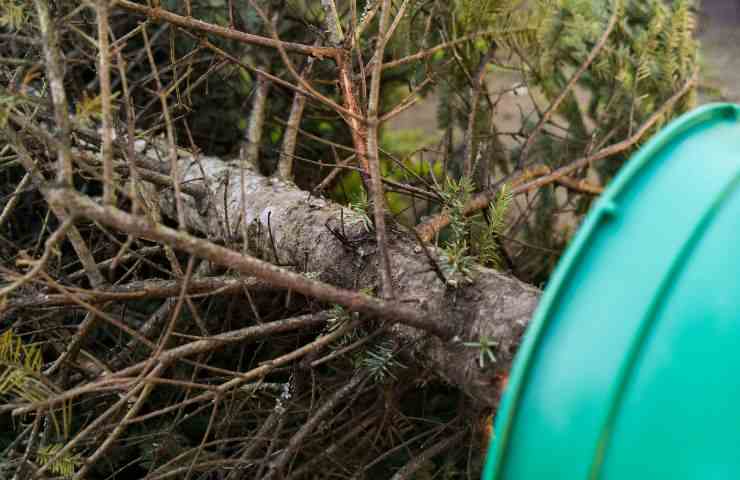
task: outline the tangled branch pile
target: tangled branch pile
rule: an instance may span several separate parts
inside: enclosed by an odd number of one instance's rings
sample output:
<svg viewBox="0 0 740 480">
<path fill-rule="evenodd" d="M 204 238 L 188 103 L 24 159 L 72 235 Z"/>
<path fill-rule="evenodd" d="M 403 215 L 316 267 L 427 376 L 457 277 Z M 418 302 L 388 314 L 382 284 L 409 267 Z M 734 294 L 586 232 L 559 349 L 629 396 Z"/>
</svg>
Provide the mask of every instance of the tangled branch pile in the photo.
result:
<svg viewBox="0 0 740 480">
<path fill-rule="evenodd" d="M 71 478 L 473 478 L 480 473 L 491 418 L 522 333 L 536 305 L 539 290 L 580 217 L 633 149 L 693 101 L 696 55 L 690 2 L 542 0 L 369 1 L 95 0 L 0 0 L 0 330 L 0 452 L 0 476 L 20 479 L 59 476 Z M 399 131 L 398 117 L 424 101 L 437 102 L 438 135 Z"/>
</svg>

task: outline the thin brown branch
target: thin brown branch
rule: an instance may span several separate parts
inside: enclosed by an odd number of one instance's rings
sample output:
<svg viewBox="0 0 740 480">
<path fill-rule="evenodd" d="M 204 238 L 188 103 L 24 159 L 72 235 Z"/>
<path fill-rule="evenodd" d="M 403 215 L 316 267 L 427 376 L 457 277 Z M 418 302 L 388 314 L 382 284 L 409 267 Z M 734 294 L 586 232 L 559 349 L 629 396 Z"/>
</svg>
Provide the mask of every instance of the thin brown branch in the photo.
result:
<svg viewBox="0 0 740 480">
<path fill-rule="evenodd" d="M 0 228 L 9 219 L 23 192 L 32 182 L 33 178 L 31 172 L 27 172 L 15 188 L 13 193 L 10 194 L 0 214 Z"/>
<path fill-rule="evenodd" d="M 387 28 L 383 36 L 381 37 L 383 42 L 387 44 L 391 37 L 392 37 L 404 16 L 407 8 L 411 2 L 408 0 L 403 0 L 403 2 L 396 12 L 395 17 L 389 28 Z"/>
<path fill-rule="evenodd" d="M 72 185 L 72 178 L 73 174 L 70 142 L 71 136 L 70 122 L 68 116 L 67 98 L 64 83 L 64 71 L 57 42 L 57 35 L 50 14 L 47 0 L 34 0 L 39 21 L 45 58 L 47 78 L 50 86 L 57 132 L 55 136 L 59 143 L 60 147 L 57 152 L 58 160 L 57 181 L 67 185 Z"/>
<path fill-rule="evenodd" d="M 262 140 L 263 128 L 265 121 L 267 101 L 270 89 L 271 83 L 265 76 L 258 75 L 254 89 L 252 108 L 249 117 L 244 145 L 240 153 L 241 160 L 252 166 L 257 171 L 259 171 L 259 165 L 260 145 Z"/>
<path fill-rule="evenodd" d="M 520 185 L 512 190 L 513 195 L 519 194 L 540 188 L 591 164 L 595 162 L 625 151 L 633 147 L 673 106 L 683 96 L 696 84 L 698 76 L 697 70 L 679 90 L 674 93 L 668 100 L 643 123 L 633 135 L 622 141 L 604 148 L 591 155 L 576 160 L 567 165 L 560 168 L 549 174 L 535 180 Z M 415 227 L 423 240 L 429 241 L 441 230 L 451 222 L 448 214 L 444 212 Z M 497 189 L 490 189 L 474 196 L 464 208 L 464 215 L 471 215 L 478 211 L 487 207 L 497 194 Z"/>
<path fill-rule="evenodd" d="M 117 66 L 123 94 L 123 100 L 125 107 L 127 132 L 126 139 L 126 146 L 124 156 L 125 160 L 130 172 L 131 181 L 130 184 L 131 191 L 129 196 L 132 200 L 132 213 L 137 214 L 141 211 L 141 207 L 138 195 L 135 195 L 135 187 L 140 184 L 140 176 L 139 171 L 134 160 L 136 158 L 135 147 L 135 112 L 128 85 L 127 72 L 131 66 L 125 63 L 120 47 L 115 49 Z M 123 249 L 115 256 L 118 258 L 123 256 Z M 114 260 L 113 266 L 114 270 L 117 264 Z M 144 55 L 141 51 L 137 55 Z M 155 36 L 160 33 L 158 31 Z"/>
<path fill-rule="evenodd" d="M 503 33 L 514 33 L 527 31 L 527 29 L 511 29 L 509 30 L 489 30 L 481 31 L 460 37 L 454 40 L 444 42 L 440 44 L 396 60 L 387 62 L 382 65 L 382 69 L 384 70 L 415 62 L 431 56 L 440 51 L 448 49 L 464 43 L 481 37 L 490 36 Z"/>
<path fill-rule="evenodd" d="M 303 94 L 314 99 L 330 108 L 336 112 L 364 122 L 364 117 L 358 115 L 338 104 L 312 87 L 302 78 L 297 73 L 298 81 L 298 85 L 295 85 L 263 70 L 254 67 L 240 60 L 207 40 L 201 40 L 203 46 L 247 70 L 263 76 L 268 79 L 273 83 Z"/>
<path fill-rule="evenodd" d="M 48 284 L 53 288 L 67 296 L 76 304 L 125 333 L 138 340 L 143 344 L 153 349 L 154 344 L 124 323 L 113 317 L 94 305 L 81 299 L 73 292 L 63 286 L 53 279 L 45 272 L 41 271 L 41 275 Z"/>
<path fill-rule="evenodd" d="M 117 140 L 113 140 L 114 152 L 127 156 L 126 164 L 120 164 L 120 168 L 127 168 L 133 177 L 137 174 L 132 171 L 136 170 L 144 180 L 159 185 L 175 188 L 168 168 L 162 166 L 162 164 L 144 155 L 133 155 L 133 162 L 128 162 L 130 156 L 128 142 L 124 144 Z M 47 131 L 23 116 L 12 113 L 9 116 L 9 120 L 31 133 L 35 139 L 43 141 L 52 151 L 60 148 L 59 142 Z M 200 184 L 180 182 L 180 191 L 197 199 L 207 198 L 209 192 Z M 97 145 L 102 145 L 101 136 L 97 133 L 76 125 L 73 129 L 76 134 Z M 96 156 L 85 151 L 78 151 L 73 154 L 73 160 L 77 158 L 81 159 L 89 165 L 98 165 L 100 159 Z M 18 152 L 22 161 L 25 157 L 31 158 L 29 153 L 23 147 L 24 155 Z M 26 169 L 31 168 L 34 164 L 32 158 L 31 162 L 22 163 Z M 38 174 L 34 180 L 43 183 L 44 179 Z M 34 165 L 34 171 L 38 171 Z"/>
<path fill-rule="evenodd" d="M 337 63 L 339 83 L 344 102 L 345 108 L 355 114 L 346 119 L 348 125 L 352 136 L 353 144 L 360 165 L 363 170 L 362 178 L 366 185 L 370 167 L 368 159 L 367 144 L 367 131 L 365 123 L 365 117 L 357 99 L 356 90 L 352 77 L 352 63 L 351 59 L 348 55 L 344 55 L 338 58 Z"/>
<path fill-rule="evenodd" d="M 496 50 L 495 48 L 491 48 L 481 59 L 470 89 L 470 111 L 468 115 L 468 122 L 465 134 L 465 150 L 463 162 L 463 175 L 469 179 L 473 179 L 473 166 L 475 128 L 475 124 L 481 92 L 485 85 L 484 79 L 488 63 L 492 60 Z"/>
<path fill-rule="evenodd" d="M 422 189 L 409 184 L 400 183 L 382 176 L 382 183 L 388 186 L 389 191 L 393 191 L 415 197 L 442 203 L 443 200 L 437 192 Z M 318 185 L 314 187 L 314 191 L 318 192 L 324 189 L 334 178 L 341 170 L 355 171 L 362 175 L 363 170 L 357 166 L 348 165 L 354 157 L 353 155 L 346 159 L 342 160 L 337 159 L 336 164 L 330 164 L 311 160 L 302 157 L 296 156 L 298 160 L 315 165 L 329 167 L 334 167 L 331 173 Z"/>
<path fill-rule="evenodd" d="M 429 448 L 420 453 L 414 455 L 412 460 L 408 462 L 405 466 L 395 473 L 391 480 L 404 480 L 416 477 L 413 475 L 420 469 L 424 467 L 431 459 L 458 443 L 466 434 L 467 430 L 462 430 L 458 432 L 442 439 Z"/>
<path fill-rule="evenodd" d="M 270 464 L 268 473 L 264 479 L 271 480 L 276 478 L 280 479 L 284 478 L 285 470 L 287 465 L 290 460 L 298 451 L 303 442 L 317 427 L 344 399 L 357 390 L 362 388 L 362 384 L 368 379 L 366 375 L 358 372 L 343 386 L 332 394 L 324 403 L 301 427 L 290 439 L 287 446 L 283 450 L 281 454 Z"/>
<path fill-rule="evenodd" d="M 356 120 L 364 121 L 361 116 L 358 118 L 355 111 L 345 109 L 330 98 L 322 94 L 313 87 L 297 70 L 283 45 L 283 43 L 279 38 L 277 29 L 273 21 L 270 20 L 262 8 L 257 4 L 255 0 L 248 0 L 249 4 L 254 8 L 268 29 L 274 41 L 278 52 L 283 64 L 290 74 L 300 87 L 311 93 L 313 97 L 319 98 L 324 103 L 337 112 L 348 115 Z M 340 50 L 333 58 L 338 65 L 342 62 L 344 52 Z"/>
<path fill-rule="evenodd" d="M 86 312 L 85 316 L 77 327 L 76 332 L 72 340 L 68 342 L 63 353 L 58 357 L 51 366 L 44 371 L 45 375 L 50 376 L 54 374 L 61 366 L 68 362 L 74 362 L 81 348 L 82 344 L 94 330 L 97 325 L 97 318 L 95 314 L 91 312 Z"/>
<path fill-rule="evenodd" d="M 355 154 L 350 155 L 344 159 L 340 160 L 337 154 L 335 149 L 332 149 L 335 157 L 336 162 L 330 173 L 314 188 L 313 192 L 321 192 L 330 185 L 343 169 L 344 167 L 348 167 L 351 162 L 356 158 Z"/>
<path fill-rule="evenodd" d="M 29 462 L 30 454 L 37 448 L 37 442 L 39 439 L 39 427 L 42 422 L 42 416 L 37 416 L 30 427 L 32 428 L 29 439 L 27 443 L 25 452 L 18 465 L 16 472 L 12 480 L 20 480 L 29 477 L 29 472 L 26 471 L 29 467 L 34 468 Z"/>
<path fill-rule="evenodd" d="M 101 103 L 102 109 L 102 147 L 101 156 L 103 164 L 103 201 L 107 204 L 115 204 L 114 172 L 112 144 L 113 128 L 110 65 L 110 53 L 108 31 L 109 27 L 108 16 L 108 0 L 98 0 L 96 4 L 98 31 L 99 69 Z"/>
<path fill-rule="evenodd" d="M 276 402 L 276 406 L 264 422 L 258 431 L 250 441 L 246 445 L 238 460 L 240 464 L 246 463 L 249 459 L 253 457 L 257 450 L 261 447 L 268 436 L 274 429 L 278 422 L 284 415 L 284 411 L 278 407 L 281 401 L 279 398 Z M 244 476 L 242 472 L 234 468 L 228 475 L 225 480 L 235 480 Z"/>
<path fill-rule="evenodd" d="M 153 54 L 146 27 L 142 28 L 142 36 L 149 61 L 154 77 L 157 90 L 156 94 L 159 99 L 164 117 L 166 129 L 168 152 L 170 163 L 170 174 L 172 179 L 180 178 L 178 174 L 178 160 L 177 149 L 175 139 L 174 127 L 167 99 L 168 94 L 164 90 L 159 74 L 159 70 Z M 175 202 L 177 213 L 178 227 L 184 230 L 185 224 L 184 207 L 182 201 L 182 197 L 179 182 L 174 181 L 173 184 L 175 192 Z"/>
<path fill-rule="evenodd" d="M 378 44 L 386 45 L 394 33 L 401 21 L 409 4 L 409 0 L 403 0 L 403 2 L 397 11 L 392 23 L 384 28 L 378 35 Z M 372 57 L 368 63 L 367 66 L 372 75 L 376 62 L 382 63 L 382 57 L 384 52 L 379 52 L 377 48 Z M 383 2 L 379 0 L 378 4 L 383 6 Z M 384 21 L 382 15 L 380 21 Z"/>
<path fill-rule="evenodd" d="M 339 150 L 342 150 L 354 154 L 355 152 L 354 148 L 350 147 L 346 145 L 340 144 L 313 134 L 310 132 L 300 128 L 298 128 L 298 133 L 308 138 L 317 142 Z M 279 118 L 275 118 L 272 121 L 276 124 L 284 125 L 287 129 L 287 122 Z"/>
<path fill-rule="evenodd" d="M 57 181 L 68 186 L 72 185 L 73 174 L 71 148 L 71 129 L 68 114 L 66 92 L 64 86 L 64 72 L 60 52 L 58 48 L 56 31 L 50 16 L 48 1 L 44 0 L 34 0 L 39 20 L 46 66 L 46 72 L 51 91 L 56 127 L 54 136 L 58 143 L 57 156 L 58 160 Z M 95 285 L 103 284 L 104 280 L 96 266 L 87 246 L 76 228 L 69 228 L 68 237 L 81 261 L 87 270 L 91 281 Z M 55 212 L 62 222 L 66 219 L 59 212 Z"/>
<path fill-rule="evenodd" d="M 264 377 L 275 369 L 295 361 L 305 356 L 325 348 L 357 327 L 360 323 L 349 321 L 332 331 L 301 347 L 286 354 L 264 362 L 259 366 L 239 375 L 223 384 L 218 386 L 218 392 L 209 391 L 184 401 L 177 405 L 173 405 L 131 420 L 130 423 L 144 421 L 167 413 L 187 405 L 211 401 L 218 395 L 222 395 L 250 381 Z"/>
<path fill-rule="evenodd" d="M 340 304 L 351 310 L 398 322 L 427 331 L 442 338 L 449 339 L 453 333 L 440 321 L 428 313 L 423 313 L 396 302 L 391 302 L 372 297 L 361 293 L 340 289 L 328 284 L 310 279 L 304 276 L 212 243 L 152 222 L 147 218 L 131 215 L 112 207 L 105 207 L 84 196 L 65 188 L 51 187 L 45 189 L 51 203 L 67 209 L 72 214 L 82 216 L 126 233 L 171 245 L 172 247 L 208 260 L 214 263 L 226 266 L 243 274 L 257 277 L 277 287 L 286 288 L 323 301 Z"/>
<path fill-rule="evenodd" d="M 374 55 L 378 60 L 372 69 L 368 107 L 367 134 L 367 149 L 369 169 L 372 187 L 371 191 L 377 244 L 381 263 L 381 296 L 386 299 L 393 298 L 393 290 L 391 269 L 385 221 L 385 199 L 381 175 L 379 149 L 379 107 L 382 69 L 382 59 L 388 39 L 386 35 L 390 18 L 391 0 L 382 0 L 379 28 L 379 38 Z"/>
<path fill-rule="evenodd" d="M 187 29 L 197 30 L 216 35 L 220 37 L 238 41 L 244 43 L 274 48 L 281 48 L 287 51 L 323 58 L 334 58 L 338 52 L 337 48 L 320 47 L 290 42 L 285 42 L 224 27 L 196 19 L 191 17 L 181 16 L 169 11 L 159 8 L 153 8 L 127 0 L 116 0 L 116 6 L 142 14 L 154 20 L 160 20 Z"/>
<path fill-rule="evenodd" d="M 58 245 L 63 239 L 72 225 L 73 221 L 71 218 L 67 218 L 45 241 L 44 248 L 41 258 L 34 260 L 20 257 L 16 259 L 16 264 L 24 264 L 30 267 L 27 272 L 16 279 L 0 288 L 0 299 L 4 299 L 11 293 L 29 282 L 35 277 L 40 274 L 47 264 L 53 252 L 58 249 Z"/>
<path fill-rule="evenodd" d="M 34 67 L 42 65 L 40 63 L 35 61 L 18 58 L 12 58 L 8 57 L 0 56 L 0 64 L 12 66 L 30 67 Z"/>
<path fill-rule="evenodd" d="M 144 247 L 134 251 L 128 249 L 127 253 L 102 261 L 97 264 L 101 270 L 113 269 L 133 259 L 137 259 L 139 261 L 146 261 L 146 257 L 150 255 L 155 255 L 162 252 L 162 246 L 150 246 L 148 247 Z M 69 282 L 78 280 L 85 274 L 84 270 L 79 270 L 70 274 L 66 278 Z"/>
<path fill-rule="evenodd" d="M 103 285 L 105 281 L 88 247 L 78 229 L 73 225 L 69 225 L 66 235 L 79 258 L 92 285 L 97 286 Z M 26 148 L 17 132 L 13 128 L 7 127 L 4 132 L 10 141 L 11 145 L 18 155 L 19 160 L 28 173 L 32 175 L 34 183 L 41 185 L 45 180 L 36 163 Z M 53 212 L 61 222 L 66 222 L 67 216 L 62 208 L 51 207 Z M 53 139 L 57 143 L 55 138 L 49 134 L 49 138 Z"/>
<path fill-rule="evenodd" d="M 147 299 L 168 298 L 177 296 L 183 284 L 183 279 L 165 280 L 152 279 L 150 280 L 133 281 L 123 285 L 106 286 L 91 290 L 69 287 L 68 290 L 75 293 L 80 299 L 90 303 L 96 303 L 108 301 L 125 301 Z M 230 295 L 239 294 L 245 288 L 260 290 L 269 289 L 268 285 L 251 278 L 219 277 L 201 277 L 190 280 L 185 293 L 192 296 Z M 6 307 L 11 308 L 32 309 L 71 305 L 76 303 L 65 294 L 57 294 L 43 293 L 43 294 L 24 296 L 8 299 Z"/>
<path fill-rule="evenodd" d="M 215 335 L 205 339 L 197 340 L 163 351 L 160 357 L 161 362 L 168 365 L 176 361 L 191 356 L 216 350 L 225 345 L 244 342 L 266 337 L 275 334 L 319 326 L 331 318 L 330 312 L 319 312 L 243 328 Z M 99 389 L 112 384 L 117 384 L 131 376 L 139 374 L 150 364 L 148 359 L 116 372 L 105 376 L 94 382 L 68 390 L 54 397 L 28 405 L 10 405 L 6 407 L 0 407 L 1 412 L 12 408 L 14 416 L 41 409 L 50 408 L 88 393 L 95 392 Z M 237 379 L 246 381 L 258 378 L 249 372 L 237 375 Z M 316 341 L 326 342 L 325 336 Z M 291 352 L 291 359 L 295 359 L 295 352 Z M 335 335 L 330 338 L 335 340 Z"/>
<path fill-rule="evenodd" d="M 682 97 L 697 83 L 698 77 L 698 71 L 695 71 L 693 75 L 687 80 L 681 88 L 677 91 L 656 111 L 643 123 L 633 135 L 622 141 L 604 148 L 592 155 L 581 158 L 567 165 L 556 170 L 549 175 L 540 178 L 527 183 L 511 192 L 516 194 L 537 189 L 560 178 L 589 165 L 594 162 L 625 151 L 634 146 L 668 111 Z"/>
<path fill-rule="evenodd" d="M 306 96 L 298 92 L 295 92 L 284 134 L 278 164 L 277 173 L 280 178 L 291 181 L 293 180 L 293 160 L 296 147 L 296 143 L 306 101 Z M 301 74 L 304 77 L 309 77 L 311 73 L 314 61 L 309 58 Z"/>
<path fill-rule="evenodd" d="M 593 195 L 600 195 L 604 190 L 602 186 L 592 184 L 585 180 L 581 180 L 570 177 L 563 176 L 555 181 L 561 185 L 571 190 L 582 193 Z"/>
<path fill-rule="evenodd" d="M 367 343 L 372 341 L 383 334 L 387 333 L 387 329 L 380 327 L 375 330 L 375 331 L 344 347 L 332 351 L 328 355 L 316 360 L 311 360 L 310 365 L 311 368 L 315 368 L 323 364 L 331 361 L 339 357 L 357 349 Z"/>
<path fill-rule="evenodd" d="M 308 460 L 296 470 L 292 471 L 288 479 L 299 479 L 306 478 L 307 473 L 311 471 L 315 464 L 326 457 L 330 458 L 339 452 L 341 447 L 351 440 L 356 438 L 357 442 L 355 445 L 362 443 L 360 435 L 362 432 L 373 424 L 377 422 L 377 418 L 371 411 L 366 413 L 365 418 L 356 418 L 357 424 L 346 433 L 339 438 L 326 448 L 320 455 Z"/>
<path fill-rule="evenodd" d="M 126 420 L 133 418 L 144 405 L 146 400 L 149 396 L 154 388 L 154 384 L 145 382 L 137 382 L 137 386 L 142 386 L 142 390 L 133 404 L 128 410 L 122 419 L 116 426 L 112 432 L 106 436 L 104 440 L 91 455 L 87 457 L 85 462 L 81 469 L 74 475 L 73 480 L 80 480 L 84 479 L 97 462 L 108 450 L 124 432 L 128 426 Z M 165 369 L 163 364 L 159 364 L 154 367 L 149 374 L 142 378 L 146 379 L 157 378 Z M 63 449 L 56 455 L 61 456 Z M 51 461 L 44 466 L 46 467 L 50 465 Z M 68 447 L 68 443 L 64 448 Z"/>
<path fill-rule="evenodd" d="M 71 439 L 65 443 L 63 447 L 54 455 L 49 460 L 36 474 L 33 478 L 38 478 L 52 465 L 56 462 L 64 455 L 76 448 L 81 441 L 86 437 L 97 430 L 108 418 L 129 402 L 130 398 L 139 393 L 144 388 L 146 384 L 140 383 L 134 386 L 115 403 L 109 407 L 101 414 L 95 417 L 95 419 L 81 431 Z M 157 369 L 151 373 L 159 372 Z M 29 412 L 37 409 L 31 408 Z"/>
</svg>

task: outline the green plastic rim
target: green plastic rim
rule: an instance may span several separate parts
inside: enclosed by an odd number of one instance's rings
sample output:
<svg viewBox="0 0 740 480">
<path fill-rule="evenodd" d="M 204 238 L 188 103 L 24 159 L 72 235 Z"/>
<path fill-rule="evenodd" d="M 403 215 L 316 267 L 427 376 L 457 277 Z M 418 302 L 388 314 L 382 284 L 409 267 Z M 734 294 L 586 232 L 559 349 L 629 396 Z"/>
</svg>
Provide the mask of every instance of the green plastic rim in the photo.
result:
<svg viewBox="0 0 740 480">
<path fill-rule="evenodd" d="M 483 476 L 483 480 L 503 480 L 507 459 L 514 449 L 524 448 L 512 443 L 512 429 L 517 422 L 527 422 L 519 418 L 525 394 L 531 386 L 533 373 L 546 359 L 538 356 L 546 335 L 558 335 L 552 329 L 562 296 L 572 278 L 578 272 L 583 255 L 594 255 L 594 241 L 611 221 L 635 207 L 624 199 L 640 178 L 650 173 L 670 174 L 670 166 L 660 170 L 671 156 L 679 156 L 683 145 L 687 140 L 715 127 L 733 125 L 735 136 L 726 133 L 728 147 L 722 150 L 713 145 L 706 145 L 706 157 L 698 160 L 711 162 L 714 152 L 725 152 L 740 144 L 740 106 L 732 104 L 710 104 L 683 115 L 670 123 L 643 146 L 632 158 L 607 188 L 586 218 L 561 259 L 550 280 L 524 337 L 510 374 L 509 383 L 496 418 L 495 437 L 491 443 Z M 628 385 L 634 375 L 637 361 L 653 328 L 656 316 L 666 302 L 693 252 L 725 203 L 740 187 L 740 160 L 736 165 L 729 162 L 716 189 L 710 192 L 701 207 L 701 211 L 687 228 L 680 245 L 666 265 L 664 274 L 655 283 L 653 297 L 645 305 L 645 313 L 636 322 L 631 341 L 623 350 L 615 370 L 614 380 L 604 401 L 604 419 L 597 422 L 600 426 L 588 456 L 590 464 L 582 470 L 587 473 L 581 478 L 601 478 L 604 454 L 609 445 L 615 421 Z M 532 462 L 544 452 L 532 452 Z M 670 202 L 666 201 L 662 208 L 670 208 Z"/>
</svg>

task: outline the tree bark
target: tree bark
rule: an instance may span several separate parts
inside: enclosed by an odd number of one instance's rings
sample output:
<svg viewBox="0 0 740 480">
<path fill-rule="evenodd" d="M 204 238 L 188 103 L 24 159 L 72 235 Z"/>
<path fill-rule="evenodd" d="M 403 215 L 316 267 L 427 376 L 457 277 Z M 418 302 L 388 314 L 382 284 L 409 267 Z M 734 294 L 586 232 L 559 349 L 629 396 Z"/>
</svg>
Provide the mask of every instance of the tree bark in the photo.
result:
<svg viewBox="0 0 740 480">
<path fill-rule="evenodd" d="M 240 232 L 248 231 L 250 254 L 291 266 L 302 272 L 314 272 L 320 280 L 347 289 L 375 287 L 378 283 L 380 259 L 376 252 L 375 237 L 356 212 L 298 189 L 291 183 L 263 176 L 250 168 L 242 175 L 238 166 L 214 157 L 195 158 L 182 156 L 179 170 L 182 182 L 203 184 L 212 193 L 201 200 L 186 195 L 182 197 L 187 228 L 211 239 L 221 239 L 232 245 L 245 240 L 236 238 Z M 494 406 L 497 400 L 497 380 L 502 372 L 508 370 L 524 330 L 536 306 L 540 291 L 516 279 L 490 269 L 479 267 L 471 283 L 462 282 L 454 288 L 444 284 L 435 272 L 429 260 L 414 238 L 395 229 L 389 229 L 389 250 L 393 287 L 396 299 L 422 311 L 434 313 L 458 333 L 453 341 L 444 341 L 425 332 L 398 323 L 390 330 L 400 341 L 410 342 L 413 356 L 450 383 L 459 387 L 479 404 Z M 475 342 L 484 337 L 496 341 L 496 363 L 479 367 L 479 348 L 466 346 L 462 342 Z M 163 213 L 175 215 L 175 200 L 169 188 L 159 196 Z M 435 248 L 428 247 L 434 259 L 439 255 Z M 244 194 L 239 183 L 244 178 Z M 239 224 L 246 221 L 246 230 Z"/>
</svg>

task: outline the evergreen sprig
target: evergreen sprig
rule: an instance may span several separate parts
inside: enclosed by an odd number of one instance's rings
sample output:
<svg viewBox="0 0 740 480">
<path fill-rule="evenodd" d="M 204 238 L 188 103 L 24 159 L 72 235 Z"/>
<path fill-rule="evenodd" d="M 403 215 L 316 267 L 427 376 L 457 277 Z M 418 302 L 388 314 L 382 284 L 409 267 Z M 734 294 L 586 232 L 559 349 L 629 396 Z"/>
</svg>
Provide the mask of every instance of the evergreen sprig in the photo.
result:
<svg viewBox="0 0 740 480">
<path fill-rule="evenodd" d="M 397 380 L 393 371 L 407 367 L 397 359 L 397 352 L 394 343 L 389 339 L 382 339 L 370 348 L 360 353 L 355 360 L 356 367 L 369 372 L 370 377 L 374 379 L 377 383 L 382 383 L 389 379 Z"/>
<path fill-rule="evenodd" d="M 495 201 L 490 204 L 488 210 L 488 221 L 479 238 L 478 255 L 480 263 L 492 266 L 497 269 L 501 268 L 500 237 L 502 237 L 506 226 L 506 216 L 513 198 L 511 191 L 507 184 L 503 184 Z"/>
<path fill-rule="evenodd" d="M 26 345 L 19 336 L 9 329 L 0 336 L 0 396 L 6 395 L 19 397 L 29 403 L 34 403 L 44 401 L 57 394 L 56 389 L 44 376 L 41 371 L 43 362 L 40 348 L 36 345 Z M 64 402 L 61 407 L 62 421 L 60 425 L 56 413 L 52 410 L 50 416 L 56 430 L 57 434 L 63 434 L 65 438 L 68 436 L 71 423 L 71 402 Z"/>
<path fill-rule="evenodd" d="M 71 478 L 75 472 L 84 462 L 82 458 L 77 455 L 71 454 L 65 454 L 53 461 L 52 460 L 64 446 L 63 444 L 50 444 L 39 449 L 37 453 L 37 458 L 40 465 L 45 465 L 50 464 L 49 469 L 52 473 L 58 474 L 66 478 Z"/>
</svg>

